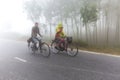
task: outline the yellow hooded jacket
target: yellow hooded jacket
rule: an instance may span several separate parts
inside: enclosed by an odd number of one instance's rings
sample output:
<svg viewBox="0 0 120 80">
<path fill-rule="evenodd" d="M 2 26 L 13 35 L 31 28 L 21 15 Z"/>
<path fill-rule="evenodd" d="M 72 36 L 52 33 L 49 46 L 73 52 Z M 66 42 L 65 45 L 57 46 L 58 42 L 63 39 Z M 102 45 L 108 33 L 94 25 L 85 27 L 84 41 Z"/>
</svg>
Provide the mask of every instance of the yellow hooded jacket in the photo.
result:
<svg viewBox="0 0 120 80">
<path fill-rule="evenodd" d="M 60 29 L 62 26 L 61 22 L 60 25 L 59 23 L 56 29 L 56 33 L 61 32 L 59 33 L 60 37 L 65 37 L 65 35 L 64 31 L 60 32 Z"/>
</svg>

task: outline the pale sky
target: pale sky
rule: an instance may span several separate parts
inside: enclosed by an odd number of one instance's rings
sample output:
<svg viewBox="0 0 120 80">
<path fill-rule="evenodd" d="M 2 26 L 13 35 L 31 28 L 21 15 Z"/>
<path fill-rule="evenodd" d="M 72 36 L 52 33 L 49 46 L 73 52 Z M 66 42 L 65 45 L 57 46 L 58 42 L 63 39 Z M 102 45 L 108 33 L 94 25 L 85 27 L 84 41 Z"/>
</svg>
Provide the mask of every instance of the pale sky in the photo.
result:
<svg viewBox="0 0 120 80">
<path fill-rule="evenodd" d="M 33 25 L 30 20 L 27 20 L 27 16 L 25 12 L 23 10 L 23 2 L 27 0 L 0 0 L 0 32 L 19 32 L 17 33 L 25 34 L 30 32 L 31 26 L 33 26 Z"/>
</svg>

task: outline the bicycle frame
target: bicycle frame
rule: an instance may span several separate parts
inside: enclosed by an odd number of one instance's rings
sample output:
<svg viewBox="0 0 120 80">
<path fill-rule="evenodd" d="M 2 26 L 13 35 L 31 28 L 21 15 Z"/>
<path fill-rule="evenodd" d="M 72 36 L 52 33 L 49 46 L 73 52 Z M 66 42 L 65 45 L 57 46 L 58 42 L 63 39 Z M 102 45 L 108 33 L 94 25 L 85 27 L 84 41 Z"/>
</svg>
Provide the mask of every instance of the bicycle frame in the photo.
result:
<svg viewBox="0 0 120 80">
<path fill-rule="evenodd" d="M 65 50 L 67 51 L 67 48 L 68 48 L 68 43 L 66 38 L 64 38 L 64 41 L 59 41 L 59 43 L 57 43 L 59 45 L 60 51 L 64 51 Z M 62 44 L 64 45 L 61 47 Z M 62 49 L 61 49 L 62 48 Z"/>
</svg>

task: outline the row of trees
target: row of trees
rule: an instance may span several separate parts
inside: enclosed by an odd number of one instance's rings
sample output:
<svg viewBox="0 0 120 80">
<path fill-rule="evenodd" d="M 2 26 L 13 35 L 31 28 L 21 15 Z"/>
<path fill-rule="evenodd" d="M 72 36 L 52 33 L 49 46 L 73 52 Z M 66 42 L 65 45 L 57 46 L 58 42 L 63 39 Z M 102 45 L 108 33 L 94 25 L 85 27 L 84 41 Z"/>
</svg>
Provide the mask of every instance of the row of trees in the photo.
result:
<svg viewBox="0 0 120 80">
<path fill-rule="evenodd" d="M 120 2 L 119 0 L 80 0 L 68 0 L 70 1 L 64 0 L 49 0 L 43 1 L 41 4 L 40 0 L 30 0 L 25 3 L 25 9 L 28 15 L 29 19 L 31 19 L 33 22 L 38 21 L 39 21 L 41 16 L 44 16 L 46 19 L 46 25 L 49 25 L 50 36 L 51 35 L 56 33 L 54 32 L 56 25 L 60 22 L 62 22 L 64 24 L 65 30 L 67 35 L 72 36 L 75 40 L 76 41 L 83 41 L 90 45 L 99 46 L 119 46 L 120 40 L 120 24 L 119 26 L 120 20 L 119 21 L 120 14 L 119 10 L 120 8 L 118 3 Z"/>
</svg>

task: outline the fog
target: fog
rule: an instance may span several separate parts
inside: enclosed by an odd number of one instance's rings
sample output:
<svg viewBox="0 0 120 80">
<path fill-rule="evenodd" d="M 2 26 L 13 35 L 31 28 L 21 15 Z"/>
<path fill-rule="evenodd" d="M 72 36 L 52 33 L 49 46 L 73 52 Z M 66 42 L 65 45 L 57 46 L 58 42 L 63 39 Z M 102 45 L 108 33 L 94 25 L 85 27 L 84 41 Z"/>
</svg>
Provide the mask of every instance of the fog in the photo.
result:
<svg viewBox="0 0 120 80">
<path fill-rule="evenodd" d="M 24 1 L 26 0 L 0 0 L 0 36 L 3 37 L 11 37 L 9 36 L 13 37 L 12 36 L 14 37 L 18 35 L 18 34 L 22 36 L 24 35 L 28 35 L 30 32 L 30 26 L 32 25 L 31 21 L 27 19 L 27 16 L 25 12 L 24 14 L 24 7 L 23 9 Z"/>
<path fill-rule="evenodd" d="M 39 22 L 40 24 L 40 29 L 43 35 L 49 39 L 50 40 L 54 38 L 55 33 L 55 29 L 58 23 L 61 22 L 63 23 L 65 33 L 69 36 L 72 36 L 74 40 L 80 43 L 79 41 L 80 41 L 84 42 L 89 45 L 102 46 L 120 46 L 120 19 L 119 21 L 120 15 L 119 16 L 120 12 L 119 0 L 68 0 L 70 1 L 64 0 L 9 0 L 3 0 L 5 1 L 0 0 L 0 35 L 3 36 L 7 35 L 8 37 L 16 35 L 27 36 L 27 37 L 30 36 L 31 29 L 35 22 Z"/>
</svg>

